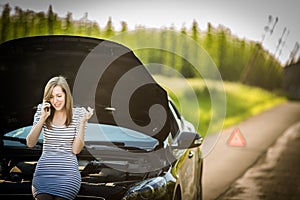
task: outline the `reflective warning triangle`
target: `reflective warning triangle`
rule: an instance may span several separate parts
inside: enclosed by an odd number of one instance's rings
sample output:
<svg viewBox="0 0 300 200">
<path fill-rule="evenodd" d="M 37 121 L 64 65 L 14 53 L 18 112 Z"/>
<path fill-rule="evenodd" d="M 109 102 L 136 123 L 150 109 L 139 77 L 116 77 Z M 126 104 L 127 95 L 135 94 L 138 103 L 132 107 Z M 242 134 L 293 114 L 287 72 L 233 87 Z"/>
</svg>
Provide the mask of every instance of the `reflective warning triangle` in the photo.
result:
<svg viewBox="0 0 300 200">
<path fill-rule="evenodd" d="M 241 132 L 239 128 L 235 128 L 237 129 L 234 129 L 232 133 L 227 142 L 228 145 L 231 146 L 237 146 L 241 147 L 246 145 L 246 141 Z"/>
</svg>

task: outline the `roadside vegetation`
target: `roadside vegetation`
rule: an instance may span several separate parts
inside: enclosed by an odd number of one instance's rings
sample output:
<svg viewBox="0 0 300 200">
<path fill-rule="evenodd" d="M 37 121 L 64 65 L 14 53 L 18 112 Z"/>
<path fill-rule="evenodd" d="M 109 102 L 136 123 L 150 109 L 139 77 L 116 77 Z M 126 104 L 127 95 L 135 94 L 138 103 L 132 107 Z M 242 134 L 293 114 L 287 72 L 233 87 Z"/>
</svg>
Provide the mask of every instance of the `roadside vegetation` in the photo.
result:
<svg viewBox="0 0 300 200">
<path fill-rule="evenodd" d="M 30 10 L 24 10 L 18 7 L 13 8 L 8 4 L 4 4 L 0 18 L 0 43 L 17 38 L 40 35 L 73 35 L 93 37 L 114 40 L 131 48 L 144 63 L 158 63 L 171 67 L 187 78 L 199 78 L 201 76 L 193 67 L 189 61 L 197 57 L 196 64 L 205 68 L 209 68 L 210 58 L 214 62 L 225 81 L 240 82 L 246 84 L 260 87 L 271 90 L 280 88 L 282 80 L 283 72 L 282 64 L 258 42 L 252 41 L 245 38 L 240 38 L 234 35 L 229 28 L 221 25 L 215 27 L 208 23 L 205 31 L 200 29 L 197 21 L 187 22 L 190 25 L 184 25 L 178 30 L 172 25 L 167 26 L 156 29 L 147 28 L 142 25 L 138 25 L 134 30 L 129 30 L 126 21 L 121 22 L 121 28 L 116 31 L 112 18 L 98 20 L 106 22 L 102 27 L 95 21 L 89 20 L 87 12 L 79 19 L 73 19 L 71 12 L 66 13 L 65 16 L 59 16 L 55 11 L 55 7 L 49 6 L 46 12 L 42 11 L 38 12 Z M 133 47 L 146 47 L 148 44 L 156 46 L 154 50 L 150 48 L 137 53 Z M 191 43 L 198 45 L 202 50 L 195 48 Z M 189 40 L 183 39 L 187 37 Z"/>
<path fill-rule="evenodd" d="M 182 80 L 174 78 L 169 79 L 166 77 L 156 77 L 159 82 L 171 82 L 173 86 L 171 90 L 167 87 L 165 88 L 187 120 L 191 121 L 194 125 L 198 124 L 197 131 L 203 135 L 212 134 L 219 130 L 220 127 L 227 128 L 262 112 L 287 101 L 286 97 L 282 96 L 279 92 L 271 92 L 257 87 L 249 86 L 234 82 L 223 82 L 224 89 L 219 87 L 220 91 L 214 90 L 208 90 L 204 81 L 200 79 L 188 79 L 188 84 L 181 84 Z M 212 124 L 211 132 L 207 132 L 212 115 L 210 92 L 225 92 L 226 100 L 226 112 L 225 119 L 220 118 Z M 192 103 L 191 92 L 194 92 L 197 98 L 199 108 L 199 112 L 196 111 L 194 106 L 195 102 Z"/>
</svg>

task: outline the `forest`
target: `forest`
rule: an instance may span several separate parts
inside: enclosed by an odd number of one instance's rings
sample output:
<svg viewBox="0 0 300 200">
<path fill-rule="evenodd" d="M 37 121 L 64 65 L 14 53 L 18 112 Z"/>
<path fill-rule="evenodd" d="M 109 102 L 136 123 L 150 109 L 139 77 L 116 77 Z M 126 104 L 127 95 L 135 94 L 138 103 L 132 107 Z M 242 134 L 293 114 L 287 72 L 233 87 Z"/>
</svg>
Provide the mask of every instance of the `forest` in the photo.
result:
<svg viewBox="0 0 300 200">
<path fill-rule="evenodd" d="M 180 30 L 176 30 L 173 26 L 156 29 L 152 29 L 146 28 L 141 25 L 136 27 L 134 31 L 129 31 L 126 21 L 121 22 L 121 30 L 116 30 L 111 18 L 107 19 L 107 23 L 104 27 L 100 27 L 98 23 L 88 19 L 88 13 L 79 20 L 74 20 L 70 11 L 63 18 L 54 12 L 50 4 L 47 12 L 37 12 L 30 10 L 23 10 L 18 7 L 11 8 L 9 4 L 5 4 L 2 11 L 0 21 L 0 43 L 17 38 L 41 35 L 75 35 L 84 36 L 120 41 L 130 48 L 139 46 L 144 48 L 133 48 L 137 56 L 141 59 L 143 63 L 158 63 L 165 66 L 170 66 L 163 71 L 159 70 L 156 73 L 162 73 L 167 75 L 170 67 L 186 78 L 205 78 L 214 79 L 214 75 L 208 73 L 204 76 L 195 69 L 195 65 L 199 66 L 203 69 L 209 71 L 210 63 L 210 58 L 220 73 L 223 81 L 239 82 L 250 85 L 257 86 L 269 90 L 276 90 L 281 88 L 283 76 L 283 66 L 270 52 L 266 51 L 260 43 L 248 40 L 245 38 L 240 38 L 232 34 L 229 28 L 222 26 L 214 27 L 208 22 L 206 31 L 200 30 L 196 20 L 194 20 L 190 28 L 183 26 Z M 195 61 L 194 63 L 188 62 L 191 60 Z"/>
</svg>

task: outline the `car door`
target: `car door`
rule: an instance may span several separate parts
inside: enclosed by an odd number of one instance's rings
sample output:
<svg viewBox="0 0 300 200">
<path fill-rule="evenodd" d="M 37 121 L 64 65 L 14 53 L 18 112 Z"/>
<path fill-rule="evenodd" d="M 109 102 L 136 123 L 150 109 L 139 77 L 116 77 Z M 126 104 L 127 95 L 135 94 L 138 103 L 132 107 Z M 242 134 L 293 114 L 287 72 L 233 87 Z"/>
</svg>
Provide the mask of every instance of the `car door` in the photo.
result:
<svg viewBox="0 0 300 200">
<path fill-rule="evenodd" d="M 197 199 L 200 183 L 200 177 L 201 155 L 200 150 L 197 146 L 196 148 L 178 149 L 174 150 L 175 157 L 178 159 L 177 162 L 178 181 L 180 185 L 181 191 L 182 199 Z M 183 130 L 186 126 L 184 125 L 185 121 L 183 117 L 180 114 L 180 113 L 172 102 L 170 101 L 169 105 L 171 110 L 173 119 L 171 123 L 171 129 L 172 133 L 175 142 L 175 138 L 179 136 L 182 131 L 191 131 L 189 130 Z"/>
</svg>

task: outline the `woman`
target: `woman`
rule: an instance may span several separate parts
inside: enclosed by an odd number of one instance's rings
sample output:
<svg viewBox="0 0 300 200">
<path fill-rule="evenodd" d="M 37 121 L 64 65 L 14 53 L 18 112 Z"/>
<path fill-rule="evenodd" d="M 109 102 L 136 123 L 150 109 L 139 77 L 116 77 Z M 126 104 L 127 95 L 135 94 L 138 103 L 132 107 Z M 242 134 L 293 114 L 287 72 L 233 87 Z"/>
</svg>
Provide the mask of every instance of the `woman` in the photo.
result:
<svg viewBox="0 0 300 200">
<path fill-rule="evenodd" d="M 93 114 L 93 110 L 89 106 L 87 112 L 85 108 L 73 108 L 73 99 L 67 82 L 65 78 L 61 76 L 50 78 L 44 89 L 43 103 L 39 104 L 36 112 L 34 116 L 33 126 L 27 138 L 27 147 L 34 147 L 37 142 L 42 130 L 44 131 L 44 135 L 43 152 L 37 164 L 33 178 L 32 187 L 33 196 L 38 200 L 43 199 L 74 199 L 79 191 L 81 183 L 81 178 L 78 166 L 78 162 L 76 156 L 82 149 L 84 145 L 84 134 L 87 122 Z"/>
</svg>

